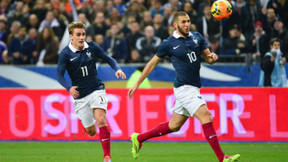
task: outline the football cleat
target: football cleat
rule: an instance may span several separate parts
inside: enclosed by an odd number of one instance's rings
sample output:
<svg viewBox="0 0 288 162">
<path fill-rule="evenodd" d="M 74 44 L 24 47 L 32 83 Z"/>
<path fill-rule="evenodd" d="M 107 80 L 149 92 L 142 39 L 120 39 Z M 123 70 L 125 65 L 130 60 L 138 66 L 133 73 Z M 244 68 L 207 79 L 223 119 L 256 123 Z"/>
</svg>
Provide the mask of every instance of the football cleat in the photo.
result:
<svg viewBox="0 0 288 162">
<path fill-rule="evenodd" d="M 135 160 L 136 159 L 139 157 L 140 145 L 139 140 L 138 142 L 137 137 L 140 135 L 138 133 L 134 133 L 131 135 L 132 147 L 132 154 Z"/>
<path fill-rule="evenodd" d="M 229 156 L 225 155 L 223 161 L 224 162 L 234 162 L 239 160 L 240 156 L 240 154 L 235 154 L 237 155 Z"/>
<path fill-rule="evenodd" d="M 104 157 L 104 162 L 111 162 L 111 157 L 108 155 Z"/>
</svg>

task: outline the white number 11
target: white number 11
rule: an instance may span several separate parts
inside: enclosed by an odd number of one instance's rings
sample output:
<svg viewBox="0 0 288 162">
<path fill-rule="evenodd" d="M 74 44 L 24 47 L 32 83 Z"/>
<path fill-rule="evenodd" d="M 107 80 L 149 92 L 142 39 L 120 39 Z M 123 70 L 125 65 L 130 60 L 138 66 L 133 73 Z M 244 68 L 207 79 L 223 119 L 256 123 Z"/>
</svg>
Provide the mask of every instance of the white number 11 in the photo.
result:
<svg viewBox="0 0 288 162">
<path fill-rule="evenodd" d="M 82 72 L 83 76 L 83 77 L 88 76 L 88 73 L 87 66 L 83 66 L 85 67 L 81 67 Z"/>
</svg>

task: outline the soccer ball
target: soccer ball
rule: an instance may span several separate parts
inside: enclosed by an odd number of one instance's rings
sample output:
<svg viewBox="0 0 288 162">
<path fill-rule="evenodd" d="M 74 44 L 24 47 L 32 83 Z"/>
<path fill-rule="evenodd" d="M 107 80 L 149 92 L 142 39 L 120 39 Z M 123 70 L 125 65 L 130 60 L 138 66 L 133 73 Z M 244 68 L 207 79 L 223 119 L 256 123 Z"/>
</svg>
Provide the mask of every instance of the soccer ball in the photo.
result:
<svg viewBox="0 0 288 162">
<path fill-rule="evenodd" d="M 214 18 L 218 20 L 223 20 L 227 19 L 231 16 L 232 12 L 232 5 L 226 0 L 219 0 L 215 1 L 212 5 L 211 9 L 211 13 Z"/>
</svg>

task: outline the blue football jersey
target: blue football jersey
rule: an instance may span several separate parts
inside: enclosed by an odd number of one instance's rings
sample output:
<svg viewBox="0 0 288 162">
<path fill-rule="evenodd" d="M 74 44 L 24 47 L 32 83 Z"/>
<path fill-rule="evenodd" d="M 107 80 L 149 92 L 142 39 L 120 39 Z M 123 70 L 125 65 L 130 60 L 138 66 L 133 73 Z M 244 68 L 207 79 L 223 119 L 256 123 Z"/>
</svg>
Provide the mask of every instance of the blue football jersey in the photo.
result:
<svg viewBox="0 0 288 162">
<path fill-rule="evenodd" d="M 176 78 L 174 83 L 174 87 L 179 87 L 183 85 L 190 85 L 195 86 L 199 88 L 201 87 L 200 78 L 200 73 L 201 55 L 202 51 L 208 48 L 206 41 L 202 35 L 198 32 L 190 32 L 188 37 L 185 39 L 182 37 L 175 31 L 172 36 L 164 40 L 160 46 L 156 55 L 161 58 L 168 56 L 173 65 L 176 72 Z"/>
<path fill-rule="evenodd" d="M 69 91 L 71 87 L 65 79 L 64 74 L 66 69 L 72 82 L 72 86 L 78 86 L 77 91 L 79 91 L 79 96 L 77 99 L 84 97 L 96 90 L 105 89 L 104 85 L 97 75 L 96 62 L 99 59 L 101 59 L 108 63 L 115 71 L 120 70 L 120 68 L 115 60 L 106 54 L 101 47 L 100 47 L 94 42 L 84 43 L 84 48 L 80 51 L 74 48 L 71 43 L 63 49 L 60 54 L 59 57 L 57 69 L 57 79 L 60 84 Z"/>
</svg>

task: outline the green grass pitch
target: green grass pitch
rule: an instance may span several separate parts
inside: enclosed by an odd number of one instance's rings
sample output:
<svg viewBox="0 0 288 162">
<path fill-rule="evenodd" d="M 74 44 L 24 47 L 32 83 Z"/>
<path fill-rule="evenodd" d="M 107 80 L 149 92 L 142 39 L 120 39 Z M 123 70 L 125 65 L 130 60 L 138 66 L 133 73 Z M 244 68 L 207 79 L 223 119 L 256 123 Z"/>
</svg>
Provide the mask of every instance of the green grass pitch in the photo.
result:
<svg viewBox="0 0 288 162">
<path fill-rule="evenodd" d="M 94 161 L 99 162 L 103 161 L 103 154 L 100 142 L 0 142 L 0 162 L 42 162 L 46 161 L 57 162 L 89 162 Z M 145 142 L 142 148 L 138 159 L 134 160 L 131 154 L 131 146 L 130 142 L 112 142 L 111 147 L 112 162 L 173 162 L 177 161 L 194 162 L 217 162 L 217 159 L 208 143 L 198 143 L 188 142 L 184 143 L 176 142 L 171 143 Z M 281 162 L 288 161 L 288 143 L 221 143 L 222 148 L 225 153 L 230 155 L 238 153 L 242 155 L 240 161 L 247 162 Z"/>
</svg>

